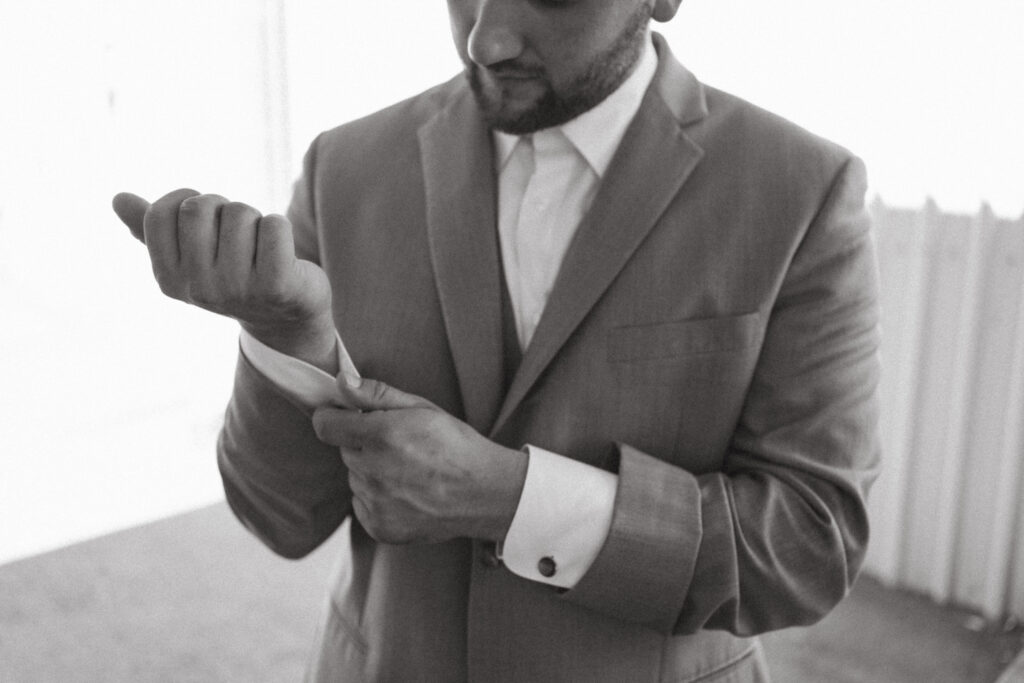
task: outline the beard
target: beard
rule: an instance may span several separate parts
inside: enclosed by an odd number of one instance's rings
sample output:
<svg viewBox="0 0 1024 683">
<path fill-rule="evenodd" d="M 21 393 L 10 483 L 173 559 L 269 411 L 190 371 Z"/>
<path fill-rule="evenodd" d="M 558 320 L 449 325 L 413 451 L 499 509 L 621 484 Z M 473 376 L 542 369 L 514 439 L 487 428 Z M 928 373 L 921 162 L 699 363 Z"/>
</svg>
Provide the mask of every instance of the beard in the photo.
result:
<svg viewBox="0 0 1024 683">
<path fill-rule="evenodd" d="M 600 54 L 560 92 L 556 91 L 544 67 L 522 67 L 509 60 L 485 68 L 467 61 L 466 72 L 473 93 L 487 125 L 494 130 L 516 135 L 524 135 L 565 123 L 597 106 L 620 86 L 628 77 L 640 57 L 651 13 L 650 6 L 640 5 L 624 29 L 609 48 Z M 538 82 L 541 92 L 526 108 L 515 109 L 508 104 L 509 92 L 499 79 L 505 74 Z M 492 83 L 485 83 L 481 72 L 484 68 L 497 79 Z"/>
</svg>

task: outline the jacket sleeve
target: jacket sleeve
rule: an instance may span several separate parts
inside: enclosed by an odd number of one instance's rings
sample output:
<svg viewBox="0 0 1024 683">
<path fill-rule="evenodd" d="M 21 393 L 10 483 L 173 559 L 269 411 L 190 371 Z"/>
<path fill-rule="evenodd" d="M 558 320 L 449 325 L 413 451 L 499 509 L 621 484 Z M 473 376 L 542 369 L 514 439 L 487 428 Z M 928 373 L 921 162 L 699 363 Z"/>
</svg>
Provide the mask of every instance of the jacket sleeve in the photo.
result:
<svg viewBox="0 0 1024 683">
<path fill-rule="evenodd" d="M 817 621 L 846 595 L 862 563 L 869 533 L 864 496 L 879 467 L 876 389 L 879 377 L 878 284 L 873 240 L 863 200 L 866 184 L 862 162 L 853 158 L 840 169 L 792 260 L 767 323 L 764 342 L 744 405 L 721 471 L 697 475 L 620 443 L 619 480 L 611 530 L 593 565 L 564 599 L 667 633 L 691 633 L 708 627 L 746 635 Z"/>
<path fill-rule="evenodd" d="M 319 442 L 312 427 L 310 410 L 290 398 L 259 372 L 240 351 L 231 397 L 218 443 L 218 462 L 228 503 L 241 522 L 276 553 L 291 558 L 303 557 L 325 541 L 351 511 L 351 498 L 346 471 L 336 448 Z M 298 257 L 317 262 L 316 221 L 311 186 L 315 161 L 315 143 L 306 156 L 304 174 L 297 183 L 288 216 L 293 226 Z"/>
</svg>

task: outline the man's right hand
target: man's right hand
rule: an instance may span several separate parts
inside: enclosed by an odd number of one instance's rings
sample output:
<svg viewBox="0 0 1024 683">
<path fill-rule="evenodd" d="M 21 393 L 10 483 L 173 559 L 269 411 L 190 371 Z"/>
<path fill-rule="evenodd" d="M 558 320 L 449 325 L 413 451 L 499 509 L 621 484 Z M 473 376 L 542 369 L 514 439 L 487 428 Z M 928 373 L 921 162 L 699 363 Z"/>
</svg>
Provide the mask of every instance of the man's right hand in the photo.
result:
<svg viewBox="0 0 1024 683">
<path fill-rule="evenodd" d="M 147 245 L 155 278 L 165 295 L 235 319 L 252 335 L 271 348 L 313 364 L 333 374 L 337 371 L 334 329 L 330 313 L 331 292 L 325 272 L 315 264 L 295 257 L 291 223 L 279 214 L 263 216 L 252 207 L 214 195 L 202 195 L 192 190 L 183 189 L 170 192 L 152 204 L 131 193 L 120 193 L 113 198 L 113 209 L 135 237 Z"/>
</svg>

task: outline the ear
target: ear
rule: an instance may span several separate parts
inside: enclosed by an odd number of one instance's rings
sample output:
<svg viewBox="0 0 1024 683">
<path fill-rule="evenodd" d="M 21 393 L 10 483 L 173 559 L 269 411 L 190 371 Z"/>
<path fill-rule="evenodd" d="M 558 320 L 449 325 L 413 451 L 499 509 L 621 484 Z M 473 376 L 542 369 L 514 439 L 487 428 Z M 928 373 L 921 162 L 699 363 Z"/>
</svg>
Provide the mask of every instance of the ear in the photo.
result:
<svg viewBox="0 0 1024 683">
<path fill-rule="evenodd" d="M 652 16 L 653 20 L 663 23 L 668 22 L 674 17 L 678 10 L 682 0 L 655 0 Z"/>
</svg>

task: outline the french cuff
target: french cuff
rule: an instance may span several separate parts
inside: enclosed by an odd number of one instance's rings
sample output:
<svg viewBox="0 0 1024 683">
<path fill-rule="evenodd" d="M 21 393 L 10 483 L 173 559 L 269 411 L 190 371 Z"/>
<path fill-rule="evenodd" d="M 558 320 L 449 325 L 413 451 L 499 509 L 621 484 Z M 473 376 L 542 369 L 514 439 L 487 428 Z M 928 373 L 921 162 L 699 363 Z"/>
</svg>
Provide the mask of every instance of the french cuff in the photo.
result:
<svg viewBox="0 0 1024 683">
<path fill-rule="evenodd" d="M 616 475 L 597 468 L 539 448 L 526 445 L 529 461 L 526 477 L 517 510 L 505 539 L 500 548 L 502 560 L 508 569 L 521 577 L 563 588 L 572 588 L 587 571 L 602 548 L 611 525 L 618 479 Z"/>
<path fill-rule="evenodd" d="M 261 342 L 242 328 L 239 341 L 242 352 L 248 361 L 262 374 L 279 389 L 301 404 L 311 408 L 342 401 L 336 382 L 336 378 L 316 367 L 303 361 L 273 349 Z M 339 366 L 346 375 L 358 377 L 359 375 L 339 335 L 335 331 Z"/>
</svg>

